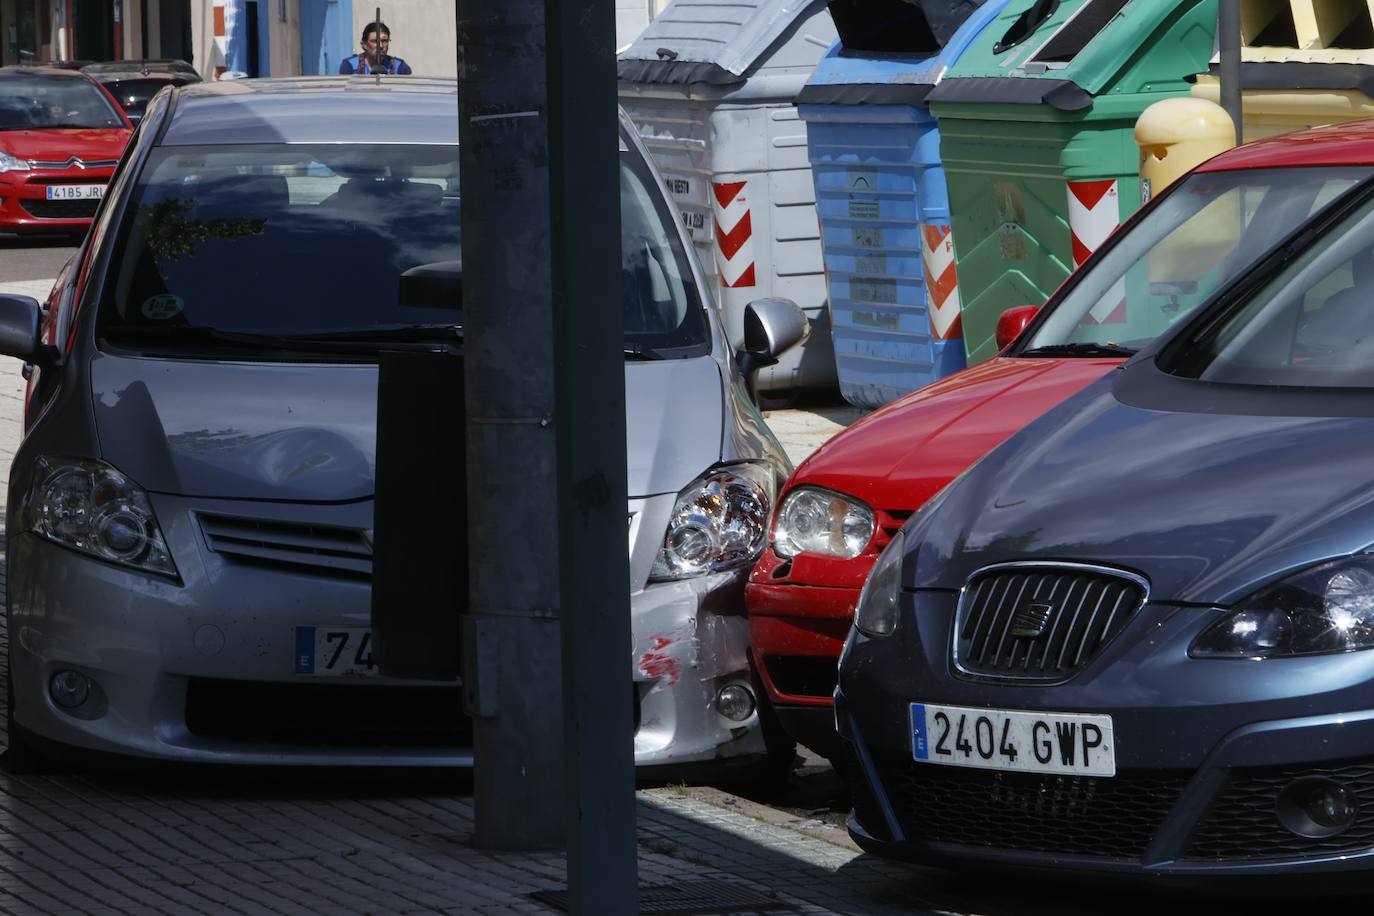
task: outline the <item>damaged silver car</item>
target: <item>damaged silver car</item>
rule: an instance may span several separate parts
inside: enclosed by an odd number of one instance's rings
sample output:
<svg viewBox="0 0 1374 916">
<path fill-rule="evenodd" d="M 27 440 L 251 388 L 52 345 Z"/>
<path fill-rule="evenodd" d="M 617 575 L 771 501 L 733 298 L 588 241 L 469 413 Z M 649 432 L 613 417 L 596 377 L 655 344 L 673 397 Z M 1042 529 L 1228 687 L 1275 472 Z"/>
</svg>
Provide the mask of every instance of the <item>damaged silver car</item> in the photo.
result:
<svg viewBox="0 0 1374 916">
<path fill-rule="evenodd" d="M 415 267 L 460 259 L 456 84 L 442 79 L 382 78 L 362 85 L 326 78 L 197 84 L 158 95 L 111 186 L 92 232 L 42 308 L 33 299 L 0 295 L 0 352 L 30 363 L 25 438 L 13 465 L 8 506 L 11 763 L 57 751 L 182 761 L 317 765 L 471 765 L 471 731 L 460 720 L 456 685 L 383 676 L 371 660 L 370 612 L 379 352 L 411 342 L 457 337 L 462 310 L 407 303 L 396 278 Z M 756 760 L 769 753 L 748 661 L 742 581 L 764 543 L 776 489 L 791 468 L 747 395 L 744 371 L 800 342 L 806 322 L 795 304 L 771 299 L 750 307 L 751 352 L 742 360 L 732 353 L 679 218 L 633 131 L 623 124 L 620 153 L 634 658 L 626 660 L 636 702 L 635 756 L 641 768 Z"/>
</svg>

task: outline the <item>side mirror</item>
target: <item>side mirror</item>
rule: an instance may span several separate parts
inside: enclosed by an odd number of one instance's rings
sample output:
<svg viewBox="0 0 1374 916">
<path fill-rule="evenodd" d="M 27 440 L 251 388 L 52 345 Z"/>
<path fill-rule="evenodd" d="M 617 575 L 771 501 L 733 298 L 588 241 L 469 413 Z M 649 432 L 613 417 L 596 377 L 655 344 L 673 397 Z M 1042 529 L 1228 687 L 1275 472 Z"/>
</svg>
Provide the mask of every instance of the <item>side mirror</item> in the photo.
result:
<svg viewBox="0 0 1374 916">
<path fill-rule="evenodd" d="M 1020 335 L 1036 316 L 1039 310 L 1039 306 L 1029 305 L 1024 305 L 1008 309 L 1003 312 L 998 320 L 995 331 L 995 343 L 999 352 L 1003 350 L 1013 342 Z"/>
<path fill-rule="evenodd" d="M 736 353 L 737 365 L 744 378 L 750 397 L 757 401 L 753 380 L 756 370 L 775 364 L 783 353 L 806 340 L 810 331 L 810 325 L 803 310 L 790 299 L 769 297 L 752 301 L 745 308 L 743 316 L 743 348 Z"/>
<path fill-rule="evenodd" d="M 40 315 L 40 304 L 32 297 L 0 293 L 0 356 L 10 356 L 29 362 L 37 361 L 42 349 L 39 333 Z"/>
<path fill-rule="evenodd" d="M 399 278 L 398 301 L 402 307 L 446 309 L 462 309 L 462 260 L 451 260 L 417 265 L 403 272 Z"/>
</svg>

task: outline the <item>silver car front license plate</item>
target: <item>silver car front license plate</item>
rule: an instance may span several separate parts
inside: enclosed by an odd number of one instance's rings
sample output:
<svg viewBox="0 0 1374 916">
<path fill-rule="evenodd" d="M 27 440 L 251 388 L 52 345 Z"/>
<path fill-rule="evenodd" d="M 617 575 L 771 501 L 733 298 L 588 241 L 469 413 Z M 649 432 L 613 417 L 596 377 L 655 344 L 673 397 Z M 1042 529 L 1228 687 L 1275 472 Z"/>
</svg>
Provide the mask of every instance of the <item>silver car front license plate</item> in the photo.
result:
<svg viewBox="0 0 1374 916">
<path fill-rule="evenodd" d="M 371 656 L 372 636 L 370 629 L 332 626 L 299 626 L 294 629 L 294 670 L 296 674 L 319 676 L 371 676 L 379 674 Z"/>
<path fill-rule="evenodd" d="M 1108 715 L 973 708 L 912 703 L 910 707 L 913 756 L 917 762 L 984 769 L 1104 777 L 1116 775 L 1112 720 Z"/>
</svg>

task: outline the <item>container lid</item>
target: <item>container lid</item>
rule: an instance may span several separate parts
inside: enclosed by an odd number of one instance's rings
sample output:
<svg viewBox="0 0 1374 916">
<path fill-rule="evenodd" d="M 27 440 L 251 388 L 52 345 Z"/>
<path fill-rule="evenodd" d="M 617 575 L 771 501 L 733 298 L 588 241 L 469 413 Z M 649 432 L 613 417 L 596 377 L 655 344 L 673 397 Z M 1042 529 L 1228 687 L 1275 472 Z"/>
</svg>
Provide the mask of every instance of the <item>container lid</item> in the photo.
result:
<svg viewBox="0 0 1374 916">
<path fill-rule="evenodd" d="M 824 57 L 797 99 L 798 104 L 888 104 L 923 105 L 927 94 L 975 38 L 996 18 L 1009 0 L 982 0 L 976 5 L 965 0 L 956 7 L 940 0 L 942 13 L 965 15 L 953 32 L 924 53 L 912 45 L 916 29 L 895 29 L 889 16 L 873 17 L 870 28 L 862 31 L 841 6 L 851 6 L 873 13 L 881 11 L 885 3 L 868 4 L 857 0 L 831 0 L 830 9 L 842 38 Z M 887 0 L 888 16 L 899 13 L 898 5 L 928 18 L 935 3 L 929 1 L 917 5 L 905 0 Z M 936 23 L 931 19 L 928 34 L 934 37 Z M 944 20 L 944 28 L 953 22 L 952 18 Z"/>
<path fill-rule="evenodd" d="M 1128 92 L 1186 91 L 1185 78 L 1204 70 L 1214 45 L 1216 0 L 1011 0 L 996 19 L 978 36 L 930 96 L 931 102 L 966 102 L 1044 104 L 1070 111 L 1091 107 L 1091 99 L 1121 81 Z M 1017 82 L 1062 83 L 1062 88 L 1036 90 Z M 978 84 L 957 85 L 968 80 L 977 80 Z"/>
<path fill-rule="evenodd" d="M 746 72 L 765 56 L 777 40 L 795 23 L 824 11 L 826 0 L 752 0 L 723 4 L 718 0 L 674 0 L 618 58 L 618 75 L 621 80 L 645 83 L 694 83 L 727 84 L 744 82 Z"/>
</svg>

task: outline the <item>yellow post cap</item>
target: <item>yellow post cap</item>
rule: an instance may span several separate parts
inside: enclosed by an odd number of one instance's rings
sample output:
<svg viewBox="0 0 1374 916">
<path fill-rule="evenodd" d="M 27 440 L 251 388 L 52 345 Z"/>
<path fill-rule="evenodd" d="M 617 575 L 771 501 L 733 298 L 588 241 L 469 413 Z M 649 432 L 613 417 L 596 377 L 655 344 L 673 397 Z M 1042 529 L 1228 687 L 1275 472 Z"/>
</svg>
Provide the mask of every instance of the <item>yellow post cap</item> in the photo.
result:
<svg viewBox="0 0 1374 916">
<path fill-rule="evenodd" d="M 1230 116 L 1220 105 L 1204 99 L 1189 97 L 1175 97 L 1153 103 L 1142 112 L 1135 125 L 1134 138 L 1138 146 L 1168 146 L 1181 142 L 1203 140 L 1222 141 L 1225 145 L 1221 148 L 1228 148 L 1234 143 L 1235 131 L 1234 123 Z"/>
</svg>

